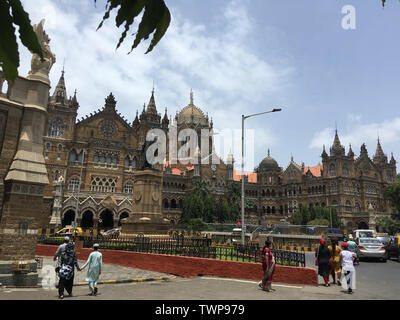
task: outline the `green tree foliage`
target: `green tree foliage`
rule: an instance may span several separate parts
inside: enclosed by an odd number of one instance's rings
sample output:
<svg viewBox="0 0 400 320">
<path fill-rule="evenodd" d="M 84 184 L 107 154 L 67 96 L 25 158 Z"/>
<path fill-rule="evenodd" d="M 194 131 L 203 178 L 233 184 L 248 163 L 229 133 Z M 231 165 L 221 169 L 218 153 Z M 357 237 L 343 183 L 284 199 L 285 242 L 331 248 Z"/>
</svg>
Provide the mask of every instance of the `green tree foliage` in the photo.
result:
<svg viewBox="0 0 400 320">
<path fill-rule="evenodd" d="M 122 44 L 136 18 L 143 12 L 142 19 L 139 24 L 133 44 L 129 53 L 139 45 L 142 40 L 146 40 L 153 34 L 151 41 L 146 53 L 151 52 L 165 34 L 171 22 L 171 13 L 163 0 L 107 0 L 104 16 L 97 29 L 100 29 L 105 21 L 109 18 L 112 10 L 117 10 L 115 21 L 117 28 L 124 24 L 124 29 L 118 42 L 117 49 Z M 17 77 L 19 64 L 19 54 L 17 40 L 15 34 L 16 31 L 15 26 L 19 26 L 19 33 L 22 44 L 32 52 L 36 53 L 43 59 L 42 51 L 36 35 L 31 24 L 28 13 L 24 10 L 20 0 L 0 0 L 0 66 L 4 73 L 6 79 L 12 81 Z M 98 0 L 94 0 L 95 5 Z"/>
<path fill-rule="evenodd" d="M 101 22 L 98 27 L 97 30 L 102 27 L 104 21 L 108 19 L 112 10 L 119 8 L 115 20 L 116 25 L 118 28 L 125 23 L 125 29 L 122 33 L 116 48 L 120 46 L 126 37 L 128 32 L 136 17 L 139 16 L 142 11 L 144 12 L 140 23 L 137 30 L 135 39 L 131 48 L 131 52 L 139 45 L 142 40 L 147 40 L 153 33 L 153 37 L 146 53 L 151 52 L 155 45 L 159 42 L 166 32 L 170 24 L 171 18 L 169 10 L 165 4 L 164 0 L 107 0 L 106 11 Z"/>
<path fill-rule="evenodd" d="M 4 73 L 5 79 L 12 81 L 18 76 L 19 56 L 17 40 L 15 34 L 16 31 L 15 27 L 19 26 L 19 36 L 22 44 L 32 52 L 38 54 L 42 59 L 43 57 L 42 50 L 32 26 L 28 15 L 23 8 L 20 0 L 0 0 L 0 66 Z"/>
<path fill-rule="evenodd" d="M 203 203 L 203 209 L 202 218 L 203 218 L 205 222 L 210 223 L 213 221 L 213 217 L 214 213 L 212 197 L 209 195 L 208 195 L 204 198 Z"/>
<path fill-rule="evenodd" d="M 376 221 L 376 227 L 378 232 L 382 232 L 387 233 L 393 235 L 400 232 L 400 220 L 398 219 L 394 219 L 390 217 L 378 217 Z"/>
<path fill-rule="evenodd" d="M 315 219 L 308 222 L 307 225 L 313 225 L 326 226 L 330 226 L 330 221 L 326 220 L 328 219 L 324 219 L 318 218 L 320 219 Z"/>
<path fill-rule="evenodd" d="M 207 226 L 201 218 L 192 218 L 194 219 L 190 219 L 188 223 L 189 229 L 195 231 L 202 231 L 207 229 Z"/>
<path fill-rule="evenodd" d="M 335 208 L 312 207 L 310 210 L 308 207 L 302 207 L 293 214 L 291 218 L 291 222 L 296 225 L 310 225 L 314 224 L 317 225 L 319 224 L 314 222 L 323 222 L 326 226 L 325 221 L 329 221 L 328 222 L 327 226 L 330 226 L 331 214 L 332 216 L 332 227 L 336 228 L 341 226 L 341 223 Z"/>
<path fill-rule="evenodd" d="M 400 219 L 400 182 L 396 182 L 391 184 L 386 187 L 384 191 L 384 195 L 385 199 L 389 200 L 392 206 L 394 214 L 395 219 Z"/>
<path fill-rule="evenodd" d="M 203 200 L 198 195 L 192 194 L 187 196 L 186 196 L 183 201 L 182 208 L 182 212 L 181 219 L 183 223 L 187 223 L 192 219 L 197 218 L 201 218 L 203 213 Z"/>
<path fill-rule="evenodd" d="M 241 189 L 239 184 L 235 183 L 230 183 L 227 187 L 226 196 L 230 204 L 236 203 L 240 200 L 241 196 Z"/>
</svg>

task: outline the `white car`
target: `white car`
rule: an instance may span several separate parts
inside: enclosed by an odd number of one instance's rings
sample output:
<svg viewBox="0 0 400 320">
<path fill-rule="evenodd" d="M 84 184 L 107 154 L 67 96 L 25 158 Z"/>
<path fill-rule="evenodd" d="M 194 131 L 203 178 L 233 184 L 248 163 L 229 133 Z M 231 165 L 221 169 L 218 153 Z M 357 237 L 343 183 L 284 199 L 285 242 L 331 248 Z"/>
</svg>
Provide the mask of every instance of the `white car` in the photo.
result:
<svg viewBox="0 0 400 320">
<path fill-rule="evenodd" d="M 357 251 L 357 255 L 360 259 L 365 258 L 378 258 L 382 260 L 384 262 L 386 262 L 387 258 L 386 251 L 386 246 L 379 240 L 375 238 L 368 238 L 364 237 L 366 238 L 359 238 L 357 242 L 358 244 L 356 251 Z"/>
</svg>

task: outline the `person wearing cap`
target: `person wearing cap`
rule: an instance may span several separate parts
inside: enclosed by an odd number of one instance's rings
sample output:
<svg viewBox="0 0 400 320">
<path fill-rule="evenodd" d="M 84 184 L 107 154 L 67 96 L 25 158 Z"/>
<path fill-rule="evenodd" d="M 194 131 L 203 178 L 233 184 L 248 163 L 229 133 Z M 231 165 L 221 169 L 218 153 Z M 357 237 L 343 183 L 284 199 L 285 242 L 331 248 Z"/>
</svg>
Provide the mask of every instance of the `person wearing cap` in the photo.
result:
<svg viewBox="0 0 400 320">
<path fill-rule="evenodd" d="M 355 253 L 348 250 L 349 245 L 345 242 L 344 241 L 341 245 L 343 250 L 341 251 L 340 256 L 340 260 L 342 268 L 342 288 L 346 290 L 350 295 L 356 287 L 355 286 L 355 269 L 354 267 Z"/>
<path fill-rule="evenodd" d="M 101 274 L 102 264 L 102 254 L 98 251 L 99 247 L 99 243 L 98 245 L 97 243 L 93 245 L 93 249 L 94 251 L 90 254 L 86 263 L 82 266 L 81 270 L 82 270 L 87 266 L 89 266 L 88 271 L 86 277 L 86 281 L 90 282 L 89 283 L 89 288 L 91 292 L 89 295 L 96 296 L 98 291 L 97 284 L 97 283 Z"/>
<path fill-rule="evenodd" d="M 329 265 L 329 260 L 331 256 L 331 253 L 329 249 L 326 245 L 326 243 L 324 239 L 320 239 L 320 245 L 317 250 L 315 254 L 316 258 L 316 263 L 318 266 L 318 274 L 323 277 L 325 283 L 325 287 L 331 286 L 329 284 L 329 274 L 330 270 Z"/>
</svg>

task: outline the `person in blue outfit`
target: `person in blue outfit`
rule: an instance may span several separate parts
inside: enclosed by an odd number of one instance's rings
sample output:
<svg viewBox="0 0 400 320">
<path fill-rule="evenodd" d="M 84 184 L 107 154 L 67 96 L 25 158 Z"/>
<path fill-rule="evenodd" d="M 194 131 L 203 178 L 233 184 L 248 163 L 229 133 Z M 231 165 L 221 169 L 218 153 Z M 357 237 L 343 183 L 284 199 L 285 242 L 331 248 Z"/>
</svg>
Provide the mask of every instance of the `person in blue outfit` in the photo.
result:
<svg viewBox="0 0 400 320">
<path fill-rule="evenodd" d="M 89 266 L 88 271 L 86 277 L 86 281 L 90 282 L 89 283 L 89 288 L 91 292 L 90 295 L 94 296 L 95 294 L 96 296 L 98 291 L 97 286 L 97 282 L 98 282 L 102 267 L 102 254 L 98 251 L 99 247 L 98 243 L 93 245 L 93 250 L 94 250 L 89 256 L 87 262 L 82 266 L 81 270 L 82 270 L 87 266 Z"/>
</svg>

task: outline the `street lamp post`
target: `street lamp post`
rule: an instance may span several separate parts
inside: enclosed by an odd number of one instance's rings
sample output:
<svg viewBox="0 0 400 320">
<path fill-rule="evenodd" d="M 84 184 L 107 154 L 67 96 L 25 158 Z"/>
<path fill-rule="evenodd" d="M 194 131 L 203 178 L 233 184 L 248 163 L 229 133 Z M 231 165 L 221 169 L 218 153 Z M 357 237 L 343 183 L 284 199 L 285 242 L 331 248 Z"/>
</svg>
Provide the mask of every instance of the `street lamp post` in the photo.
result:
<svg viewBox="0 0 400 320">
<path fill-rule="evenodd" d="M 244 212 L 244 208 L 245 198 L 244 193 L 245 189 L 244 178 L 244 121 L 248 118 L 256 116 L 274 112 L 278 112 L 282 110 L 282 109 L 278 108 L 280 109 L 275 109 L 265 112 L 249 115 L 248 116 L 242 115 L 242 158 L 241 169 L 242 181 L 241 208 L 241 222 L 242 226 L 241 231 L 241 240 L 243 246 L 245 243 L 245 235 Z"/>
</svg>

